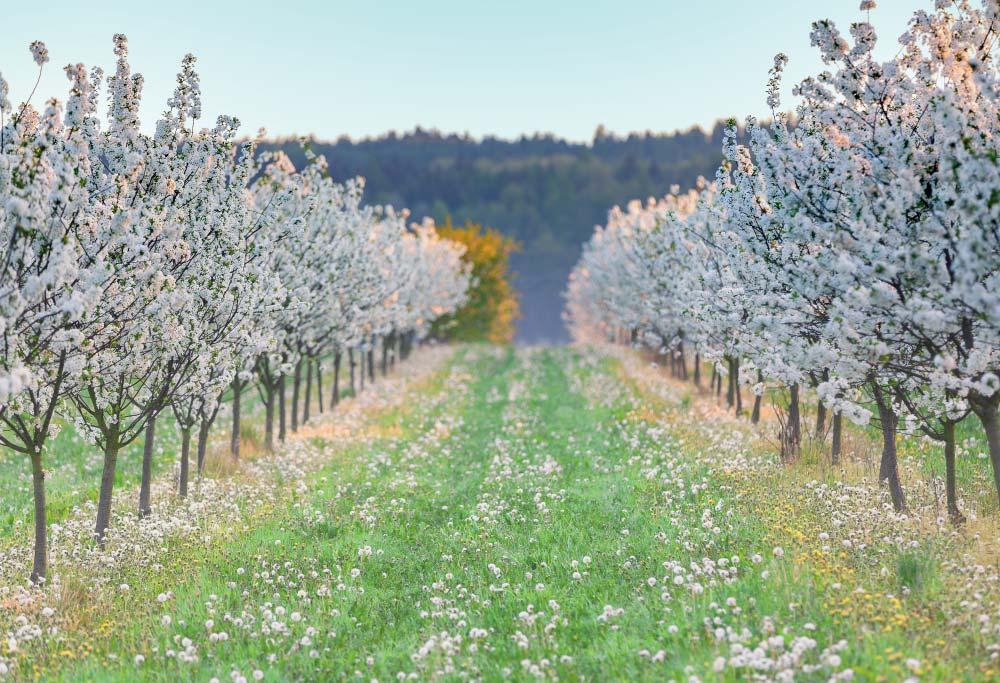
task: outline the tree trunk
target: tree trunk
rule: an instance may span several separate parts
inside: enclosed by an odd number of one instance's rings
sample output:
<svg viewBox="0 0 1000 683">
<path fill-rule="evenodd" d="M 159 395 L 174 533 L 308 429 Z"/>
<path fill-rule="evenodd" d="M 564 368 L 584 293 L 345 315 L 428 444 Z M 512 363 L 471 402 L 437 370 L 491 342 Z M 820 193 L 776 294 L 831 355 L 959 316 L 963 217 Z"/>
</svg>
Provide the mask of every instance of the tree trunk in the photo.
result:
<svg viewBox="0 0 1000 683">
<path fill-rule="evenodd" d="M 965 520 L 958 506 L 957 497 L 956 474 L 956 461 L 955 422 L 950 420 L 942 420 L 942 429 L 946 470 L 946 495 L 949 517 L 954 524 L 962 524 Z"/>
<path fill-rule="evenodd" d="M 372 346 L 367 355 L 368 363 L 369 382 L 374 383 L 376 379 L 375 370 L 375 361 L 374 354 L 377 344 L 377 336 L 372 334 Z"/>
<path fill-rule="evenodd" d="M 739 358 L 734 358 L 732 362 L 732 369 L 735 397 L 735 413 L 738 417 L 743 414 L 743 410 L 741 390 L 739 379 L 740 367 L 740 363 Z"/>
<path fill-rule="evenodd" d="M 354 351 L 354 349 L 348 349 L 348 355 L 350 375 L 350 388 L 352 396 L 356 395 L 356 361 Z"/>
<path fill-rule="evenodd" d="M 38 585 L 44 582 L 47 571 L 47 528 L 45 490 L 45 474 L 42 465 L 42 452 L 32 452 L 31 456 L 34 503 L 34 542 L 33 565 L 30 579 L 33 584 Z"/>
<path fill-rule="evenodd" d="M 906 509 L 905 498 L 899 478 L 896 444 L 896 434 L 898 422 L 898 418 L 880 386 L 874 384 L 873 389 L 879 414 L 883 439 L 883 449 L 879 472 L 879 481 L 888 484 L 894 508 L 898 513 Z"/>
<path fill-rule="evenodd" d="M 204 465 L 207 452 L 207 444 L 211 425 L 211 421 L 207 419 L 202 419 L 199 428 L 197 448 L 197 473 L 200 478 L 203 473 Z"/>
<path fill-rule="evenodd" d="M 313 365 L 307 357 L 305 362 L 306 366 L 306 383 L 304 397 L 302 419 L 302 424 L 304 425 L 308 422 L 310 415 L 310 409 L 312 385 Z"/>
<path fill-rule="evenodd" d="M 152 461 L 155 438 L 155 429 L 157 414 L 153 413 L 149 418 L 145 429 L 142 468 L 140 488 L 138 505 L 140 518 L 148 517 L 151 513 L 151 477 Z"/>
<path fill-rule="evenodd" d="M 120 446 L 118 442 L 118 426 L 116 423 L 106 437 L 104 453 L 104 460 L 95 527 L 95 539 L 102 548 L 104 548 L 105 534 L 110 522 L 112 500 L 118 453 Z"/>
<path fill-rule="evenodd" d="M 840 458 L 842 445 L 842 424 L 843 414 L 839 411 L 834 413 L 833 418 L 832 444 L 831 451 L 831 463 L 838 466 Z"/>
<path fill-rule="evenodd" d="M 680 342 L 678 350 L 678 361 L 680 365 L 680 371 L 681 379 L 685 382 L 688 378 L 688 372 L 686 363 L 685 352 L 683 342 Z"/>
<path fill-rule="evenodd" d="M 275 392 L 273 387 L 268 386 L 266 389 L 265 408 L 265 447 L 268 452 L 274 452 L 274 396 Z"/>
<path fill-rule="evenodd" d="M 241 396 L 242 386 L 239 378 L 235 378 L 232 384 L 233 396 L 232 421 L 232 428 L 230 448 L 231 454 L 234 459 L 238 460 L 240 453 L 240 440 Z"/>
<path fill-rule="evenodd" d="M 187 496 L 189 468 L 189 455 L 191 436 L 191 430 L 189 426 L 181 428 L 181 432 L 182 442 L 180 460 L 180 471 L 178 489 L 179 495 L 183 498 Z"/>
<path fill-rule="evenodd" d="M 389 348 L 388 337 L 384 337 L 382 341 L 381 368 L 381 373 L 384 378 L 388 372 L 388 358 Z"/>
<path fill-rule="evenodd" d="M 299 405 L 301 382 L 301 359 L 296 361 L 294 370 L 293 379 L 292 399 L 291 408 L 291 430 L 293 434 L 297 431 L 299 424 Z"/>
<path fill-rule="evenodd" d="M 754 401 L 751 416 L 751 424 L 758 424 L 760 420 L 763 395 L 763 386 L 758 394 L 755 390 Z M 758 370 L 757 380 L 759 385 L 763 383 L 763 376 L 762 371 Z"/>
<path fill-rule="evenodd" d="M 700 353 L 696 351 L 694 359 L 693 380 L 695 386 L 700 389 L 701 387 L 701 364 Z"/>
<path fill-rule="evenodd" d="M 1000 398 L 996 396 L 987 401 L 981 401 L 974 398 L 969 401 L 973 411 L 979 419 L 986 433 L 990 458 L 993 469 L 995 487 L 1000 496 L 1000 418 L 997 411 Z"/>
<path fill-rule="evenodd" d="M 359 350 L 359 393 L 364 391 L 365 387 L 367 370 L 366 372 L 366 352 L 363 348 Z"/>
<path fill-rule="evenodd" d="M 318 359 L 316 361 L 316 381 L 317 389 L 318 411 L 321 415 L 324 411 L 323 397 L 322 384 L 322 372 L 321 365 Z"/>
<path fill-rule="evenodd" d="M 797 453 L 801 442 L 801 415 L 800 408 L 799 387 L 797 384 L 790 387 L 790 400 L 788 416 L 788 422 L 789 436 L 793 453 Z"/>
<path fill-rule="evenodd" d="M 341 360 L 342 355 L 340 351 L 336 351 L 334 355 L 333 380 L 333 386 L 331 402 L 331 406 L 336 406 L 339 402 L 340 398 L 339 389 L 339 380 Z"/>
<path fill-rule="evenodd" d="M 815 437 L 819 439 L 823 438 L 826 427 L 827 408 L 821 400 L 818 403 L 815 430 Z M 829 371 L 824 369 L 822 376 L 824 381 L 829 380 Z M 814 388 L 818 387 L 819 382 L 813 381 Z"/>
<path fill-rule="evenodd" d="M 727 382 L 726 405 L 731 408 L 735 405 L 735 378 L 733 370 L 733 361 L 731 358 L 727 360 L 728 369 L 727 376 Z"/>
<path fill-rule="evenodd" d="M 822 439 L 824 435 L 826 424 L 827 409 L 825 405 L 822 401 L 819 401 L 817 408 L 816 422 L 815 427 L 815 438 Z"/>
<path fill-rule="evenodd" d="M 285 378 L 282 374 L 278 380 L 278 415 L 279 429 L 278 438 L 280 443 L 284 443 L 286 438 L 286 413 Z"/>
</svg>

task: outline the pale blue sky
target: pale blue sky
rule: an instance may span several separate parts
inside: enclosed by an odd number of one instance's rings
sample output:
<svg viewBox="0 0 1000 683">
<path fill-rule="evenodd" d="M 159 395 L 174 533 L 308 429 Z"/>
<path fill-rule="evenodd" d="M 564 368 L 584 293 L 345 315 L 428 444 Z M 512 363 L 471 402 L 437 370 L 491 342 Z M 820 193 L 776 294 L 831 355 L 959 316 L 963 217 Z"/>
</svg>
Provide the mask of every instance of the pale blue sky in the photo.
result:
<svg viewBox="0 0 1000 683">
<path fill-rule="evenodd" d="M 52 60 L 34 103 L 41 104 L 48 96 L 66 97 L 66 82 L 60 67 L 72 61 L 113 69 L 112 33 L 128 34 L 132 66 L 147 77 L 142 122 L 150 129 L 172 90 L 179 59 L 188 51 L 199 56 L 206 124 L 221 112 L 239 116 L 248 134 L 264 125 L 274 135 L 313 133 L 324 139 L 346 134 L 356 137 L 422 127 L 507 137 L 544 130 L 575 140 L 589 140 L 599 122 L 618 134 L 636 130 L 671 131 L 733 115 L 766 115 L 764 88 L 774 53 L 782 50 L 791 57 L 786 85 L 821 66 L 808 37 L 811 20 L 830 17 L 846 32 L 850 22 L 861 18 L 858 0 L 725 0 L 680 2 L 672 0 L 586 0 L 572 3 L 537 0 L 330 1 L 70 2 L 51 0 L 44 2 L 11 2 L 1 9 L 0 71 L 11 85 L 11 101 L 20 102 L 30 90 L 36 72 L 26 45 L 35 38 L 47 42 Z M 885 53 L 895 53 L 896 41 L 913 9 L 931 7 L 931 0 L 881 0 L 872 17 Z"/>
</svg>

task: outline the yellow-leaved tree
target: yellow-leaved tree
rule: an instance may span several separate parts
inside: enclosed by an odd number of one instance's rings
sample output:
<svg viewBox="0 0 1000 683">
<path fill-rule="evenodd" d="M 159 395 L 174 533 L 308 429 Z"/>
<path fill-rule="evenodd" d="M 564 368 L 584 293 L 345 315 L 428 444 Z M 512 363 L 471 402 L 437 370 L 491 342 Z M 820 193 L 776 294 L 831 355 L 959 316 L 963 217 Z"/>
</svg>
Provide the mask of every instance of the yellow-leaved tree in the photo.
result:
<svg viewBox="0 0 1000 683">
<path fill-rule="evenodd" d="M 450 217 L 436 229 L 442 237 L 458 242 L 466 247 L 464 258 L 471 266 L 473 281 L 468 303 L 453 315 L 443 317 L 434 323 L 432 334 L 437 337 L 461 341 L 487 341 L 499 344 L 511 343 L 514 335 L 516 321 L 520 315 L 519 300 L 511 282 L 510 255 L 521 248 L 518 242 L 494 229 L 469 221 L 460 227 L 453 225 Z"/>
</svg>

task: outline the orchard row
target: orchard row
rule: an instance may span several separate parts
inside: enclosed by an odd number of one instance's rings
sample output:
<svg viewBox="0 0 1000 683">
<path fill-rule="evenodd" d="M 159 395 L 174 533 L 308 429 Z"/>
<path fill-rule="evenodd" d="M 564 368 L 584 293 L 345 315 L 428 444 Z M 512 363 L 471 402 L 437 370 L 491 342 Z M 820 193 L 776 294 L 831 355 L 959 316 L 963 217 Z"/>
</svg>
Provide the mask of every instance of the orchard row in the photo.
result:
<svg viewBox="0 0 1000 683">
<path fill-rule="evenodd" d="M 937 0 L 932 10 L 914 12 L 893 59 L 877 60 L 875 30 L 867 20 L 854 23 L 846 37 L 829 21 L 814 22 L 810 38 L 827 69 L 798 83 L 793 92 L 801 100 L 793 115 L 780 113 L 779 93 L 786 56 L 776 56 L 766 94 L 773 122 L 730 123 L 722 149 L 724 161 L 713 183 L 611 211 L 607 225 L 597 229 L 570 279 L 567 316 L 577 338 L 641 342 L 673 355 L 686 375 L 685 356 L 712 362 L 738 396 L 739 382 L 750 384 L 759 398 L 769 384 L 789 387 L 791 400 L 780 434 L 784 454 L 795 453 L 801 438 L 799 393 L 811 386 L 819 397 L 821 414 L 833 412 L 833 460 L 838 458 L 843 417 L 860 424 L 876 416 L 884 436 L 879 480 L 887 482 L 897 510 L 907 506 L 897 470 L 896 433 L 904 429 L 941 441 L 945 452 L 949 513 L 961 521 L 955 493 L 955 424 L 972 412 L 984 426 L 998 492 L 1000 488 L 1000 70 L 997 59 L 1000 10 L 996 1 Z M 870 13 L 876 3 L 864 0 L 860 11 Z"/>
<path fill-rule="evenodd" d="M 233 457 L 239 457 L 240 394 L 255 384 L 265 405 L 266 448 L 273 448 L 275 412 L 279 413 L 284 438 L 285 377 L 293 380 L 292 427 L 296 427 L 302 369 L 310 383 L 320 358 L 331 358 L 337 372 L 343 355 L 363 355 L 373 364 L 373 347 L 408 349 L 436 317 L 455 311 L 466 299 L 471 277 L 460 246 L 438 236 L 432 224 L 407 226 L 407 213 L 362 204 L 363 178 L 340 184 L 331 180 L 325 160 L 306 151 L 308 165 L 297 170 L 282 152 L 265 153 L 237 139 L 238 120 L 222 115 L 211 128 L 199 127 L 201 95 L 193 56 L 184 57 L 174 93 L 152 135 L 142 131 L 138 115 L 144 79 L 129 68 L 125 36 L 115 36 L 116 69 L 110 76 L 78 64 L 64 68 L 71 87 L 65 103 L 52 99 L 39 111 L 29 101 L 13 107 L 0 77 L 0 345 L 0 445 L 22 454 L 33 473 L 35 524 L 34 582 L 42 582 L 47 571 L 44 458 L 46 443 L 59 425 L 71 425 L 103 451 L 104 462 L 94 531 L 96 542 L 103 543 L 110 517 L 118 454 L 124 446 L 144 435 L 146 440 L 138 513 L 148 515 L 154 428 L 157 417 L 171 411 L 183 436 L 178 493 L 187 495 L 191 433 L 197 433 L 200 467 L 208 432 L 224 401 L 233 400 Z M 49 58 L 45 45 L 30 45 L 40 75 Z M 106 92 L 106 117 L 98 112 Z"/>
</svg>

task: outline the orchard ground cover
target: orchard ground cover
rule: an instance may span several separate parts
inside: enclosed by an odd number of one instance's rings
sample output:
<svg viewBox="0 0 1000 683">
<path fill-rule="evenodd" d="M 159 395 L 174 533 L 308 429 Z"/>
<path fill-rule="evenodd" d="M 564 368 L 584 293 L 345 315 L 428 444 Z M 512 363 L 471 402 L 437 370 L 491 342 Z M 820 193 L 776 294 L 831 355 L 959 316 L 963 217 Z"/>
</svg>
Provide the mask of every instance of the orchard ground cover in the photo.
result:
<svg viewBox="0 0 1000 683">
<path fill-rule="evenodd" d="M 640 356 L 620 349 L 554 348 L 519 349 L 467 346 L 455 352 L 437 349 L 300 432 L 278 455 L 251 461 L 252 478 L 231 471 L 201 482 L 212 493 L 162 505 L 144 529 L 160 542 L 131 545 L 126 519 L 115 520 L 117 535 L 102 554 L 88 547 L 82 535 L 52 562 L 62 587 L 47 594 L 8 588 L 4 593 L 4 627 L 16 641 L 0 647 L 15 677 L 60 680 L 359 680 L 434 679 L 743 680 L 752 676 L 783 680 L 985 680 L 998 676 L 996 520 L 970 503 L 968 526 L 956 530 L 934 504 L 934 482 L 924 474 L 919 456 L 901 458 L 912 506 L 907 516 L 897 515 L 860 460 L 848 460 L 840 471 L 823 470 L 805 454 L 795 463 L 779 465 L 766 423 L 756 428 L 722 414 L 711 399 L 667 378 Z M 5 558 L 5 584 L 25 574 L 13 558 Z"/>
<path fill-rule="evenodd" d="M 48 522 L 53 523 L 65 519 L 78 504 L 97 499 L 103 461 L 101 452 L 85 439 L 69 422 L 60 421 L 59 430 L 51 444 L 46 469 L 46 493 Z M 20 527 L 31 524 L 32 496 L 31 470 L 24 465 L 26 459 L 24 455 L 5 450 L 0 453 L 0 488 L 4 493 L 0 505 L 0 546 L 13 534 L 20 533 Z M 168 410 L 160 418 L 152 466 L 155 475 L 175 466 L 181 442 L 175 419 Z M 259 450 L 262 434 L 260 421 L 262 406 L 254 391 L 243 397 L 243 410 L 247 415 L 241 430 L 242 449 L 249 454 Z M 141 476 L 143 441 L 139 438 L 124 448 L 116 475 L 115 488 L 137 486 Z M 221 419 L 215 435 L 216 452 L 221 452 L 224 437 Z"/>
</svg>

